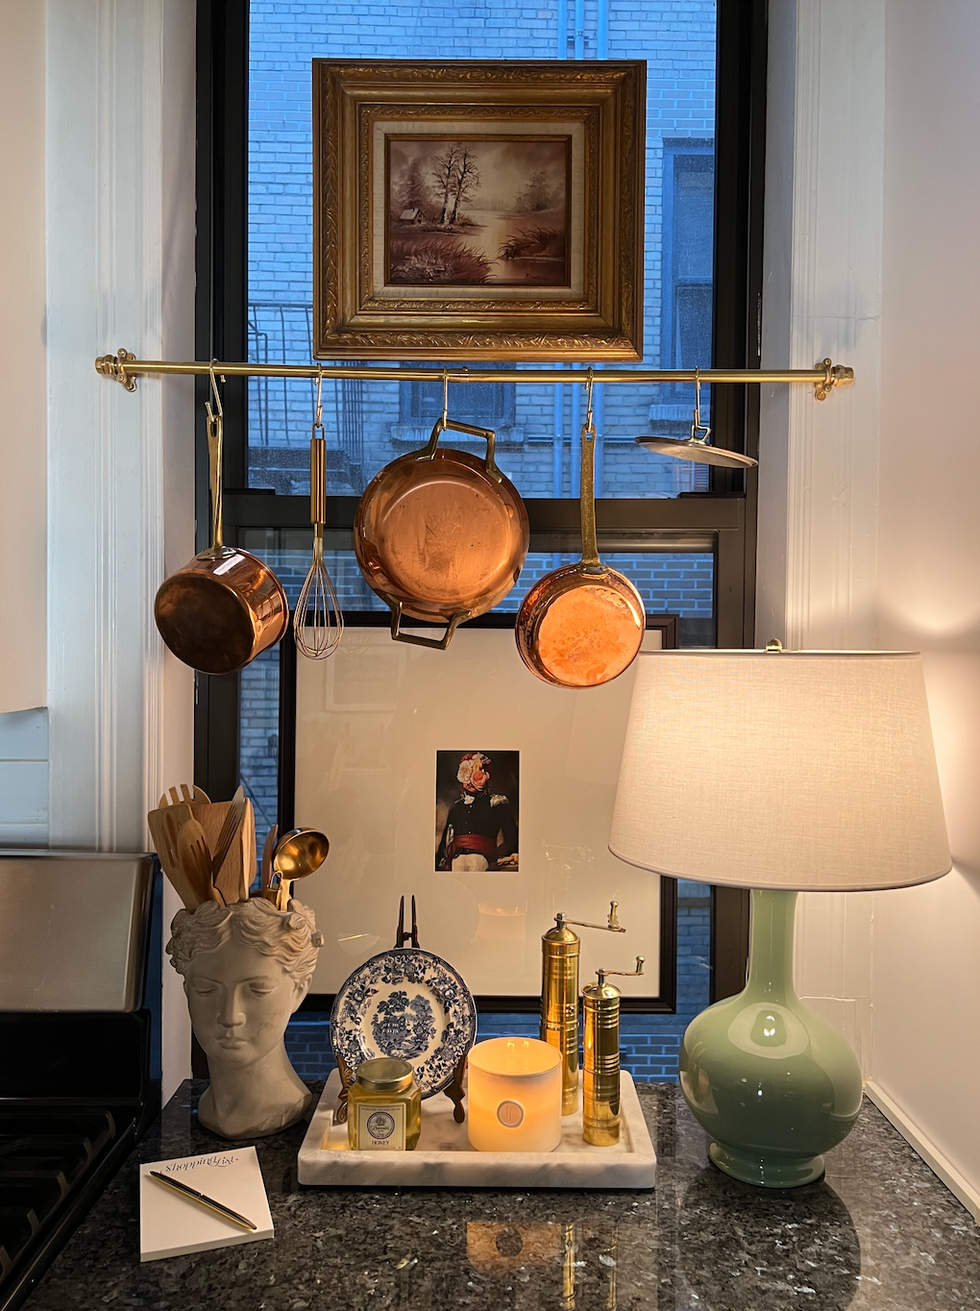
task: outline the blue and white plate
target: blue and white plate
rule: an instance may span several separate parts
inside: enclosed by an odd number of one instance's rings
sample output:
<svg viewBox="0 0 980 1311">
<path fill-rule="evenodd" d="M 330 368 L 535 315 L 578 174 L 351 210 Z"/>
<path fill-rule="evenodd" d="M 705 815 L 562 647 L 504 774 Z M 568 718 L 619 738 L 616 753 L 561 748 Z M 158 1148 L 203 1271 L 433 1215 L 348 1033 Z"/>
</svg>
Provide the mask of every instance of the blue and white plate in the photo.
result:
<svg viewBox="0 0 980 1311">
<path fill-rule="evenodd" d="M 369 959 L 349 976 L 336 995 L 331 1014 L 330 1035 L 334 1053 L 354 1072 L 362 1061 L 383 1056 L 404 1059 L 412 1065 L 423 1099 L 448 1087 L 458 1064 L 475 1042 L 477 1023 L 476 1008 L 472 995 L 458 972 L 444 960 L 429 952 L 412 947 L 387 950 Z"/>
</svg>

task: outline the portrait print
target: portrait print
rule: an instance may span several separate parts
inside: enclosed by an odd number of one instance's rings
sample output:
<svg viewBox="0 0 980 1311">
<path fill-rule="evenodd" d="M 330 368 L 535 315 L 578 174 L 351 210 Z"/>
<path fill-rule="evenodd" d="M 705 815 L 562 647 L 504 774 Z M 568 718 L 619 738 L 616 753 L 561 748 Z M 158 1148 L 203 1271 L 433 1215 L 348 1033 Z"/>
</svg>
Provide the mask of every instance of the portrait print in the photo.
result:
<svg viewBox="0 0 980 1311">
<path fill-rule="evenodd" d="M 544 140 L 526 137 L 449 139 L 389 137 L 387 167 L 388 229 L 387 282 L 398 285 L 445 285 L 514 284 L 529 288 L 567 285 L 571 138 L 552 135 Z"/>
<path fill-rule="evenodd" d="M 438 750 L 436 757 L 435 872 L 475 873 L 489 871 L 516 871 L 519 867 L 519 751 Z"/>
</svg>

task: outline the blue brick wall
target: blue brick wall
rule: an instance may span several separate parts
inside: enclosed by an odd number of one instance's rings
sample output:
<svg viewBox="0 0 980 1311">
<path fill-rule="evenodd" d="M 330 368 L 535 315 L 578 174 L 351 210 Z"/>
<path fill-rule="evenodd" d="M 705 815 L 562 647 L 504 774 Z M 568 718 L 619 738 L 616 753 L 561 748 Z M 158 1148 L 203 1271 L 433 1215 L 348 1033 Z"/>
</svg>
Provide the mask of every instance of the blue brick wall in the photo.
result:
<svg viewBox="0 0 980 1311">
<path fill-rule="evenodd" d="M 709 989 L 708 959 L 710 888 L 682 881 L 678 888 L 678 994 L 676 1015 L 644 1015 L 625 1013 L 621 1016 L 621 1064 L 638 1080 L 677 1080 L 680 1039 L 688 1023 L 708 1003 Z M 324 1078 L 335 1065 L 329 1039 L 329 1016 L 306 1011 L 293 1018 L 286 1032 L 286 1046 L 292 1063 L 301 1077 L 312 1079 Z M 479 1015 L 478 1039 L 514 1035 L 537 1037 L 540 1029 L 537 1013 L 488 1013 Z"/>
<path fill-rule="evenodd" d="M 543 59 L 599 57 L 597 4 L 587 2 L 581 37 L 576 44 L 573 3 L 567 3 L 568 44 L 559 50 L 557 4 L 531 8 L 503 0 L 494 5 L 415 4 L 405 0 L 367 0 L 351 6 L 324 0 L 285 5 L 277 0 L 254 0 L 251 5 L 249 207 L 250 352 L 254 359 L 309 360 L 311 352 L 312 256 L 312 147 L 310 61 L 315 57 Z M 661 361 L 664 229 L 673 219 L 664 213 L 664 141 L 710 140 L 714 129 L 715 0 L 607 0 L 609 58 L 646 59 L 648 84 L 646 174 L 643 356 L 648 367 Z M 646 385 L 599 388 L 597 415 L 601 441 L 597 456 L 600 495 L 670 497 L 705 485 L 705 469 L 639 451 L 631 439 L 644 431 L 685 436 L 690 420 L 690 389 Z M 326 384 L 328 441 L 335 449 L 330 482 L 335 492 L 354 495 L 394 454 L 418 445 L 425 427 L 402 422 L 399 383 Z M 575 495 L 580 396 L 562 387 L 557 407 L 553 388 L 517 384 L 514 423 L 501 434 L 501 464 L 525 496 Z M 252 484 L 300 494 L 309 486 L 305 457 L 313 394 L 308 383 L 252 379 L 249 386 Z M 357 446 L 356 470 L 340 454 Z"/>
</svg>

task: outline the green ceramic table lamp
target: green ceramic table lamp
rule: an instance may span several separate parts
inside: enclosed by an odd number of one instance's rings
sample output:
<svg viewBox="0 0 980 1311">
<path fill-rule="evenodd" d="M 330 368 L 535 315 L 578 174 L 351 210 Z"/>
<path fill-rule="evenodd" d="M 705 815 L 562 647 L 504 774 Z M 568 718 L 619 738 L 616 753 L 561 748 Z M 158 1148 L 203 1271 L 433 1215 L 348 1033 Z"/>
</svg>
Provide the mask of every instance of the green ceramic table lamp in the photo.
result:
<svg viewBox="0 0 980 1311">
<path fill-rule="evenodd" d="M 612 853 L 633 864 L 668 876 L 751 889 L 749 973 L 745 990 L 704 1010 L 687 1029 L 680 1054 L 681 1089 L 695 1117 L 712 1137 L 710 1157 L 722 1170 L 746 1182 L 775 1187 L 797 1186 L 819 1178 L 824 1168 L 822 1154 L 846 1137 L 861 1107 L 862 1077 L 855 1055 L 833 1028 L 798 999 L 792 978 L 796 892 L 900 888 L 937 878 L 951 868 L 921 664 L 916 653 L 785 652 L 775 643 L 766 651 L 673 651 L 640 654 L 610 837 Z"/>
</svg>

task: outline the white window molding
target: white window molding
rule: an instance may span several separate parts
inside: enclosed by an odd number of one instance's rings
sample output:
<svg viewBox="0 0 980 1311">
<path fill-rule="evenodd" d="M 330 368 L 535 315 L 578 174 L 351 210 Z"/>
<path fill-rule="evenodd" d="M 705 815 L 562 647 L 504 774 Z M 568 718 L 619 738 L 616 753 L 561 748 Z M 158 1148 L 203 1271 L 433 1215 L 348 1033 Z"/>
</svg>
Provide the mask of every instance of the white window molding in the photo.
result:
<svg viewBox="0 0 980 1311">
<path fill-rule="evenodd" d="M 193 675 L 166 656 L 152 620 L 152 599 L 167 567 L 176 567 L 193 553 L 193 393 L 191 380 L 141 379 L 135 396 L 95 374 L 94 357 L 123 346 L 145 357 L 193 358 L 195 69 L 193 0 L 49 0 L 47 7 L 46 237 L 48 316 L 48 659 L 51 845 L 137 850 L 146 848 L 145 814 L 168 782 L 191 776 Z M 171 1069 L 165 1068 L 165 1095 L 186 1071 L 186 1006 L 165 969 L 165 1034 L 171 1033 Z M 175 907 L 167 896 L 167 923 Z"/>
</svg>

